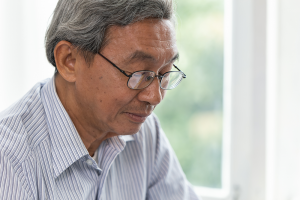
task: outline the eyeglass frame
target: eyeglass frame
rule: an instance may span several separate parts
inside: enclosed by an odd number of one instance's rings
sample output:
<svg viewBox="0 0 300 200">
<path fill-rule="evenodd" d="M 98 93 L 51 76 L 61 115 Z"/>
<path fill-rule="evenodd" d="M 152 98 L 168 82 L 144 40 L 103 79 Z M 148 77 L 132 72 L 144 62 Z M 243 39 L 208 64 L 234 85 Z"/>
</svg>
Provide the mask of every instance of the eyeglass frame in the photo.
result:
<svg viewBox="0 0 300 200">
<path fill-rule="evenodd" d="M 127 77 L 128 77 L 127 86 L 127 87 L 134 90 L 138 90 L 143 89 L 149 86 L 153 81 L 156 76 L 159 79 L 160 83 L 160 88 L 166 90 L 172 90 L 170 89 L 165 89 L 161 87 L 161 81 L 163 77 L 166 73 L 172 72 L 173 71 L 169 71 L 165 73 L 162 75 L 156 75 L 155 72 L 154 72 L 155 76 L 154 75 L 153 79 L 149 85 L 145 86 L 146 87 L 136 89 L 128 87 L 128 83 L 133 74 L 137 72 L 144 71 L 153 72 L 153 71 L 147 70 L 141 70 L 133 72 L 129 72 L 131 73 L 130 75 L 126 74 L 126 72 L 118 67 L 111 61 L 99 52 L 98 53 L 98 54 L 111 64 L 113 66 L 116 68 L 123 74 Z M 186 77 L 185 73 L 180 70 L 174 63 L 173 65 L 178 71 L 182 73 L 183 76 L 181 77 L 185 78 L 186 78 Z M 172 89 L 174 89 L 173 87 Z"/>
</svg>

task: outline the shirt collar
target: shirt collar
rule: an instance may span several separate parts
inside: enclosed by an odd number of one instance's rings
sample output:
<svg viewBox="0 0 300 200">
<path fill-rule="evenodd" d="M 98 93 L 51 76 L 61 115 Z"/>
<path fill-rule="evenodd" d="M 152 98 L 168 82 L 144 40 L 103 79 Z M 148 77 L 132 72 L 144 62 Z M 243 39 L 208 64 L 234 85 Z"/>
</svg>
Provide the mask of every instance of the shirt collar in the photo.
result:
<svg viewBox="0 0 300 200">
<path fill-rule="evenodd" d="M 119 138 L 124 140 L 125 142 L 134 141 L 135 140 L 133 136 L 134 135 L 122 135 L 120 136 L 119 137 Z"/>
<path fill-rule="evenodd" d="M 41 93 L 42 99 L 45 109 L 49 131 L 51 142 L 52 147 L 53 165 L 54 170 L 55 178 L 57 177 L 65 170 L 71 165 L 83 156 L 88 155 L 88 152 L 79 135 L 73 123 L 65 109 L 62 104 L 56 92 L 55 83 L 55 74 L 50 80 L 42 89 Z"/>
</svg>

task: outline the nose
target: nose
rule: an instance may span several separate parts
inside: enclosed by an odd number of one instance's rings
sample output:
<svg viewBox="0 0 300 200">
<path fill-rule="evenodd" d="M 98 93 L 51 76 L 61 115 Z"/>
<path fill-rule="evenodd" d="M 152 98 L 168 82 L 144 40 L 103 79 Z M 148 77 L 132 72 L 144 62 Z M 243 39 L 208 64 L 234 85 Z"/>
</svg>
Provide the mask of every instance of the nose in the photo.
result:
<svg viewBox="0 0 300 200">
<path fill-rule="evenodd" d="M 153 105 L 155 106 L 159 104 L 163 98 L 165 93 L 165 90 L 161 89 L 160 86 L 159 79 L 157 78 L 155 78 L 151 84 L 145 88 L 140 91 L 138 95 L 138 99 L 141 101 L 147 102 L 151 105 Z"/>
</svg>

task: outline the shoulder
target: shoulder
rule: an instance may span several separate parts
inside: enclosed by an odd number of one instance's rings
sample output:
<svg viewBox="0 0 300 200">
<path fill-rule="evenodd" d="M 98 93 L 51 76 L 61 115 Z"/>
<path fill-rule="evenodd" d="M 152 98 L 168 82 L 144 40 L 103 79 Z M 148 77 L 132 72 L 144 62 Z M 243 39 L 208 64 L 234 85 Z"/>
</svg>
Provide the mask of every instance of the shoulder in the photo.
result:
<svg viewBox="0 0 300 200">
<path fill-rule="evenodd" d="M 38 83 L 18 101 L 8 108 L 0 113 L 0 172 L 0 179 L 5 180 L 7 185 L 12 188 L 10 190 L 6 190 L 2 187 L 0 187 L 0 193 L 6 195 L 8 199 L 27 199 L 31 194 L 29 189 L 27 173 L 29 172 L 30 176 L 34 176 L 34 173 L 28 171 L 32 167 L 35 168 L 34 154 L 33 150 L 37 144 L 43 140 L 44 135 L 47 131 L 47 124 L 44 118 L 44 110 L 40 95 L 40 91 L 44 84 L 45 83 Z M 15 191 L 12 194 L 11 191 Z"/>
<path fill-rule="evenodd" d="M 15 161 L 12 163 L 21 163 L 26 157 L 30 151 L 37 143 L 41 139 L 38 133 L 42 133 L 46 128 L 47 124 L 44 118 L 44 111 L 42 102 L 40 96 L 40 91 L 43 86 L 45 82 L 37 84 L 18 101 L 8 108 L 0 113 L 0 150 L 3 156 L 4 154 L 8 159 L 12 159 Z"/>
</svg>

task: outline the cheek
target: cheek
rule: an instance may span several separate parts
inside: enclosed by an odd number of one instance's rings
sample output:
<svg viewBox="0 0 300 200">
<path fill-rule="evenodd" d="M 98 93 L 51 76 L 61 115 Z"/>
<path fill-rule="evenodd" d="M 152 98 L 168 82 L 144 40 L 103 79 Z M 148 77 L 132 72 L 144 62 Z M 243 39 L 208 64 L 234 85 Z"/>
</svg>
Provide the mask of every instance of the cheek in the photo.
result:
<svg viewBox="0 0 300 200">
<path fill-rule="evenodd" d="M 98 71 L 100 70 L 90 70 L 93 68 L 89 68 L 91 69 L 84 71 L 87 73 L 82 73 L 80 77 L 76 82 L 76 87 L 78 91 L 79 96 L 82 98 L 85 103 L 89 108 L 89 110 L 93 110 L 97 112 L 114 113 L 116 114 L 118 112 L 125 106 L 131 102 L 134 97 L 129 94 L 130 90 L 127 86 L 127 82 L 123 78 L 127 77 L 117 76 L 120 74 L 109 73 L 104 70 Z"/>
<path fill-rule="evenodd" d="M 98 105 L 100 105 L 106 100 L 102 98 L 106 96 L 104 94 L 108 92 L 102 89 L 106 87 L 104 86 L 103 85 L 102 81 L 104 78 L 100 75 L 93 74 L 95 75 L 93 75 L 89 73 L 82 73 L 80 77 L 79 76 L 75 83 L 77 101 L 80 106 L 84 107 L 84 109 L 91 111 L 97 109 Z"/>
<path fill-rule="evenodd" d="M 110 88 L 110 89 L 102 91 L 96 96 L 98 102 L 101 109 L 105 110 L 107 112 L 113 113 L 115 114 L 121 112 L 122 110 L 123 109 L 133 101 L 134 97 L 126 92 L 126 89 L 122 88 L 118 89 L 119 88 Z"/>
</svg>

